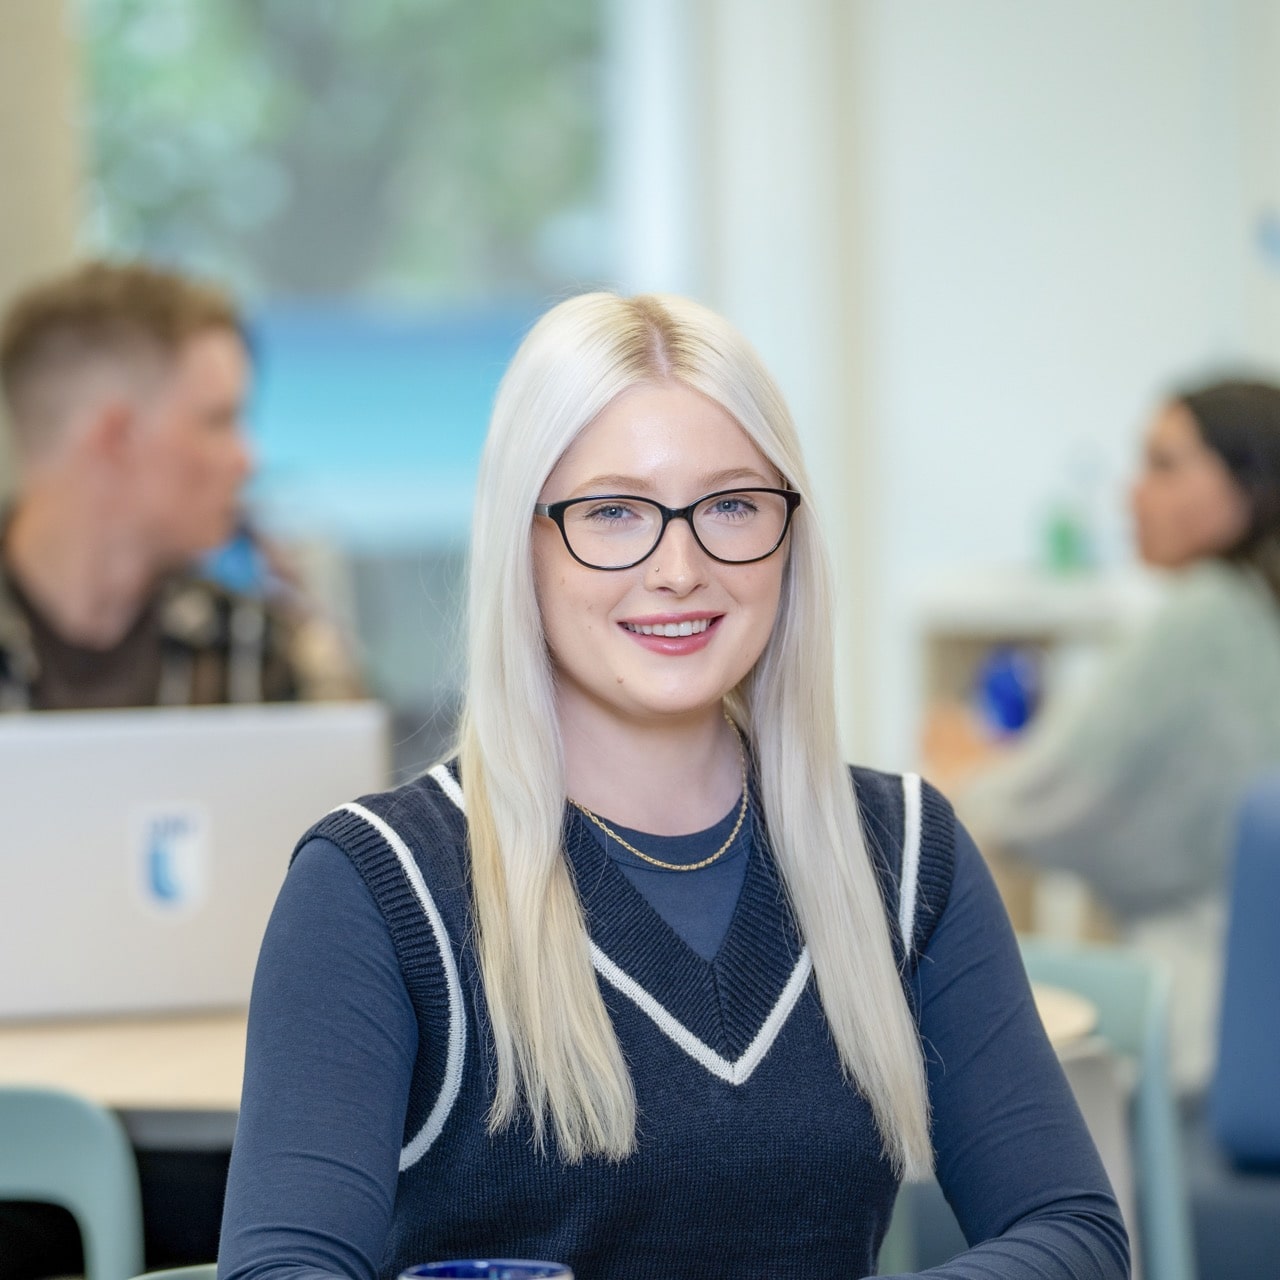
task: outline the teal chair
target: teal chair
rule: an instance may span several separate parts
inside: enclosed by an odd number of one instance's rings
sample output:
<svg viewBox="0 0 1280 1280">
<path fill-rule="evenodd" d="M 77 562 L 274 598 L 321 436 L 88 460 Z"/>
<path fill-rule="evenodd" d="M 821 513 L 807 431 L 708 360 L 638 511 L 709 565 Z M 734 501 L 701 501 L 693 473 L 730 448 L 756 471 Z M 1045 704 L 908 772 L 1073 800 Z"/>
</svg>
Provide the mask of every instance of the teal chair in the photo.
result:
<svg viewBox="0 0 1280 1280">
<path fill-rule="evenodd" d="M 1138 1068 L 1131 1115 L 1131 1144 L 1138 1184 L 1138 1244 L 1145 1280 L 1195 1280 L 1194 1250 L 1187 1196 L 1183 1177 L 1178 1112 L 1170 1084 L 1166 1045 L 1168 1018 L 1167 982 L 1145 960 L 1122 948 L 1060 943 L 1025 937 L 1020 941 L 1025 965 L 1031 980 L 1076 991 L 1091 1000 L 1098 1012 L 1097 1033 Z M 932 1182 L 903 1188 L 880 1259 L 879 1275 L 907 1272 L 938 1263 L 964 1247 L 964 1241 L 938 1188 Z"/>
<path fill-rule="evenodd" d="M 1178 1111 L 1169 1076 L 1167 1040 L 1169 991 L 1167 980 L 1147 960 L 1122 948 L 1022 938 L 1024 964 L 1031 980 L 1080 992 L 1098 1009 L 1097 1032 L 1116 1052 L 1134 1061 L 1138 1070 L 1132 1106 L 1131 1138 L 1137 1186 L 1139 1247 L 1146 1280 L 1195 1280 L 1194 1246 L 1183 1168 Z"/>
<path fill-rule="evenodd" d="M 911 1187 L 904 1187 L 900 1191 L 893 1213 L 888 1231 L 883 1241 L 878 1260 L 876 1276 L 888 1276 L 910 1273 L 916 1270 L 916 1251 L 914 1241 L 915 1220 L 912 1210 Z"/>
<path fill-rule="evenodd" d="M 86 1280 L 129 1280 L 143 1265 L 143 1227 L 137 1169 L 132 1147 L 116 1115 L 93 1102 L 64 1091 L 38 1087 L 0 1087 L 0 1199 L 38 1201 L 62 1206 L 74 1215 L 83 1240 Z"/>
<path fill-rule="evenodd" d="M 134 1280 L 216 1280 L 217 1263 L 209 1263 L 186 1266 L 170 1269 L 149 1272 L 134 1278 Z"/>
</svg>

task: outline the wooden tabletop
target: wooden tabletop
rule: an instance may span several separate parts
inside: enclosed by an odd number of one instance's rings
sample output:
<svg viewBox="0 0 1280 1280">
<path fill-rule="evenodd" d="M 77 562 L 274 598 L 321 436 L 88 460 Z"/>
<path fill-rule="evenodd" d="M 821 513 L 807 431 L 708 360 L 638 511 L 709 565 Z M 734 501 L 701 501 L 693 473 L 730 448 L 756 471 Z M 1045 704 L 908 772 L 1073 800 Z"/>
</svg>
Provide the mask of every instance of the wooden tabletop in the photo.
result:
<svg viewBox="0 0 1280 1280">
<path fill-rule="evenodd" d="M 0 1084 L 41 1084 L 65 1088 L 89 1097 L 121 1113 L 136 1145 L 175 1149 L 224 1147 L 230 1144 L 240 1100 L 246 1036 L 247 1012 L 239 1010 L 213 1013 L 0 1023 Z M 1034 983 L 1034 995 L 1051 1042 L 1060 1054 L 1089 1036 L 1096 1023 L 1096 1010 L 1087 999 L 1061 988 Z"/>
<path fill-rule="evenodd" d="M 0 1023 L 0 1084 L 43 1084 L 79 1092 L 121 1113 L 135 1145 L 179 1149 L 229 1147 L 240 1099 L 246 1036 L 245 1010 L 212 1013 Z"/>
<path fill-rule="evenodd" d="M 1090 1036 L 1097 1026 L 1098 1011 L 1091 1001 L 1076 992 L 1042 983 L 1032 983 L 1032 989 L 1036 1005 L 1050 1042 L 1060 1055 Z"/>
</svg>

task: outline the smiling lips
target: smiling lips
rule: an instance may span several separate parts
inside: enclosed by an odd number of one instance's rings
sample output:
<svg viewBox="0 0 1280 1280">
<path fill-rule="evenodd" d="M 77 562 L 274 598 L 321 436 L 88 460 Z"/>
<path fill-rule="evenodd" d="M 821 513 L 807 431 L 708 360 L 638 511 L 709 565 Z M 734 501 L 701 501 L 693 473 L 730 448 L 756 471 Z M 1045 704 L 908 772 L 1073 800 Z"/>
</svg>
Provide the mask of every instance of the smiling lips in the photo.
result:
<svg viewBox="0 0 1280 1280">
<path fill-rule="evenodd" d="M 644 647 L 659 653 L 677 655 L 695 652 L 709 643 L 711 633 L 724 615 L 703 615 L 696 617 L 657 619 L 646 621 L 623 621 L 618 625 Z"/>
<path fill-rule="evenodd" d="M 626 630 L 635 634 L 650 635 L 672 638 L 689 636 L 706 632 L 713 619 L 706 617 L 687 619 L 677 622 L 642 624 L 623 621 L 620 625 Z"/>
</svg>

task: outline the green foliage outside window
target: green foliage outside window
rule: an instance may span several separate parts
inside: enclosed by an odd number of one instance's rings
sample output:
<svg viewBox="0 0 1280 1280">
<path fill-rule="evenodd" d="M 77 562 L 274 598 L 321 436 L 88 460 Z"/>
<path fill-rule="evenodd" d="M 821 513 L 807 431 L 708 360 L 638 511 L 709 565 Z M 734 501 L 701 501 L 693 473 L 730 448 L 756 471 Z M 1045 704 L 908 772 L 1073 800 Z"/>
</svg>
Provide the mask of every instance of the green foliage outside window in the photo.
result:
<svg viewBox="0 0 1280 1280">
<path fill-rule="evenodd" d="M 440 303 L 546 293 L 607 276 L 608 252 L 602 210 L 602 19 L 598 0 L 79 0 L 85 55 L 90 178 L 88 241 L 93 250 L 163 259 L 215 276 L 248 296 L 399 298 Z"/>
</svg>

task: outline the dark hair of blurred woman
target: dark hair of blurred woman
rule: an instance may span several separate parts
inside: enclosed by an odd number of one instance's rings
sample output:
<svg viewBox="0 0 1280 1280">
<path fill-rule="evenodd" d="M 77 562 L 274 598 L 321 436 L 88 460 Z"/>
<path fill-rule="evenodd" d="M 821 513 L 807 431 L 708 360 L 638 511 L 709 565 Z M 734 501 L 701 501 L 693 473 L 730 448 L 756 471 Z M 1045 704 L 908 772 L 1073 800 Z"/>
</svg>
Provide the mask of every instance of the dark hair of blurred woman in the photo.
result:
<svg viewBox="0 0 1280 1280">
<path fill-rule="evenodd" d="M 1210 556 L 1255 567 L 1280 600 L 1280 387 L 1259 381 L 1220 380 L 1175 394 L 1155 418 L 1147 436 L 1144 467 L 1132 495 L 1141 558 L 1156 567 L 1177 569 Z"/>
</svg>

